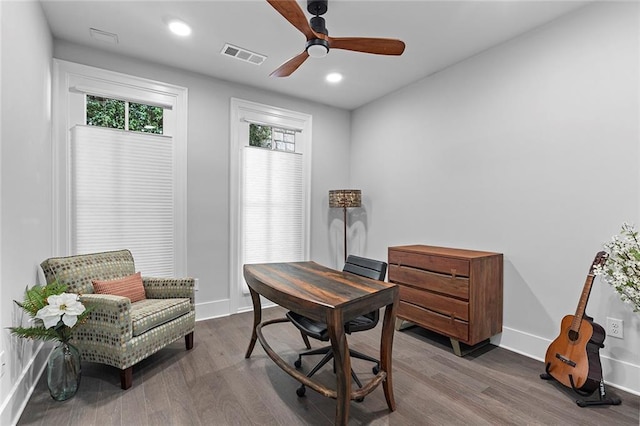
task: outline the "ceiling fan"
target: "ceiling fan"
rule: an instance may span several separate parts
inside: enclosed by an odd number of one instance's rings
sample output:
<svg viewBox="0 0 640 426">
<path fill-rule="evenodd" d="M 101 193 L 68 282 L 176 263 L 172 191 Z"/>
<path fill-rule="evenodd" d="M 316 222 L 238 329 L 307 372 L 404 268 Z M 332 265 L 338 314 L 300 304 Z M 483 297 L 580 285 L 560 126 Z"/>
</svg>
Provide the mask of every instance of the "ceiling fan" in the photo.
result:
<svg viewBox="0 0 640 426">
<path fill-rule="evenodd" d="M 326 28 L 325 20 L 321 15 L 326 13 L 328 0 L 307 0 L 307 10 L 314 16 L 308 21 L 303 11 L 295 0 L 267 0 L 270 5 L 295 27 L 304 34 L 307 40 L 305 50 L 287 61 L 269 75 L 271 76 L 286 77 L 292 74 L 309 56 L 316 57 L 325 57 L 331 49 L 341 49 L 359 52 L 386 55 L 401 55 L 406 47 L 402 40 L 383 38 L 347 37 L 330 37 Z"/>
</svg>

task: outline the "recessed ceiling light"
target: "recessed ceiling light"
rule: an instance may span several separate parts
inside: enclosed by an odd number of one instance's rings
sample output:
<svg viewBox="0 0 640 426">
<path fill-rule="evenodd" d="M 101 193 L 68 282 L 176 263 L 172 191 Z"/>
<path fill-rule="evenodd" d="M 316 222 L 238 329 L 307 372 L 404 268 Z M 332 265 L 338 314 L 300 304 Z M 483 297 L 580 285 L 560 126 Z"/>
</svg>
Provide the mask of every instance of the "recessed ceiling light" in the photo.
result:
<svg viewBox="0 0 640 426">
<path fill-rule="evenodd" d="M 172 19 L 174 20 L 169 21 L 168 26 L 171 31 L 175 34 L 181 36 L 186 36 L 190 35 L 192 30 L 191 29 L 189 25 L 182 21 L 176 19 Z"/>
<path fill-rule="evenodd" d="M 326 76 L 326 81 L 330 82 L 331 83 L 337 83 L 341 81 L 343 77 L 342 74 L 334 72 L 335 73 L 331 73 Z"/>
</svg>

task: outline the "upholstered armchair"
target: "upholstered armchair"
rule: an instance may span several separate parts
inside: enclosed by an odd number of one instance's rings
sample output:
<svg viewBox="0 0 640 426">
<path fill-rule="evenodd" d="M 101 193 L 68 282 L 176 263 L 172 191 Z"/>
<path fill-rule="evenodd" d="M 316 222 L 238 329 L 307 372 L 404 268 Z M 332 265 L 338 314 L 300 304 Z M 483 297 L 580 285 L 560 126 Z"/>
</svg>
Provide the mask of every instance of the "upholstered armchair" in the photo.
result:
<svg viewBox="0 0 640 426">
<path fill-rule="evenodd" d="M 97 294 L 93 286 L 120 282 L 125 277 L 130 277 L 136 274 L 133 257 L 129 249 L 109 252 L 46 259 L 41 265 L 48 284 L 56 280 L 67 285 L 67 292 L 79 293 L 82 303 L 92 308 L 87 321 L 74 327 L 72 342 L 81 352 L 82 360 L 110 365 L 120 369 L 121 387 L 126 390 L 132 386 L 132 369 L 135 364 L 184 336 L 187 351 L 193 347 L 193 333 L 195 325 L 194 284 L 193 278 L 175 279 L 142 277 L 143 292 L 142 299 L 134 302 L 129 297 L 111 294 Z M 100 287 L 101 293 L 105 293 L 104 287 Z"/>
</svg>

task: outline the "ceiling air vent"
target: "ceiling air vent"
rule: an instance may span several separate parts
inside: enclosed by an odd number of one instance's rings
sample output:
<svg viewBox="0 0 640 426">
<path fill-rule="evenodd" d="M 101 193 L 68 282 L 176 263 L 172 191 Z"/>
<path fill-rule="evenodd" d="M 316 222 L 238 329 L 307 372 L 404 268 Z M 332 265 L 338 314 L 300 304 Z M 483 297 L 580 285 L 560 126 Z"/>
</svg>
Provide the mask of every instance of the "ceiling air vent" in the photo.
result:
<svg viewBox="0 0 640 426">
<path fill-rule="evenodd" d="M 111 44 L 118 44 L 118 38 L 117 34 L 112 33 L 94 28 L 90 28 L 90 36 L 97 40 Z"/>
<path fill-rule="evenodd" d="M 221 52 L 224 55 L 230 56 L 243 61 L 258 65 L 262 64 L 266 60 L 266 56 L 226 43 Z"/>
</svg>

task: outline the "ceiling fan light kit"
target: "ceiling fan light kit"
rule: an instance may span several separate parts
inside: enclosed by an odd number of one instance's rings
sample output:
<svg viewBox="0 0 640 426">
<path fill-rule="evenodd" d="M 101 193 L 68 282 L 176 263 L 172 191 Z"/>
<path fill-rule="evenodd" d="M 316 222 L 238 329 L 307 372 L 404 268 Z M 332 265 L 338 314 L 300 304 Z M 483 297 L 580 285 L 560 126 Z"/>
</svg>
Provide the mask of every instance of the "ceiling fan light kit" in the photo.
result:
<svg viewBox="0 0 640 426">
<path fill-rule="evenodd" d="M 267 0 L 270 5 L 290 23 L 306 36 L 305 50 L 287 61 L 270 74 L 271 76 L 282 77 L 289 76 L 301 66 L 309 56 L 320 58 L 326 56 L 331 49 L 340 49 L 382 55 L 401 55 L 406 47 L 403 41 L 397 39 L 358 37 L 330 37 L 324 19 L 320 15 L 326 13 L 328 6 L 328 0 L 307 0 L 307 10 L 314 16 L 308 21 L 303 11 L 295 0 Z"/>
<path fill-rule="evenodd" d="M 306 42 L 306 50 L 310 57 L 319 58 L 325 57 L 329 51 L 329 44 L 326 40 L 320 39 L 313 39 Z"/>
</svg>

